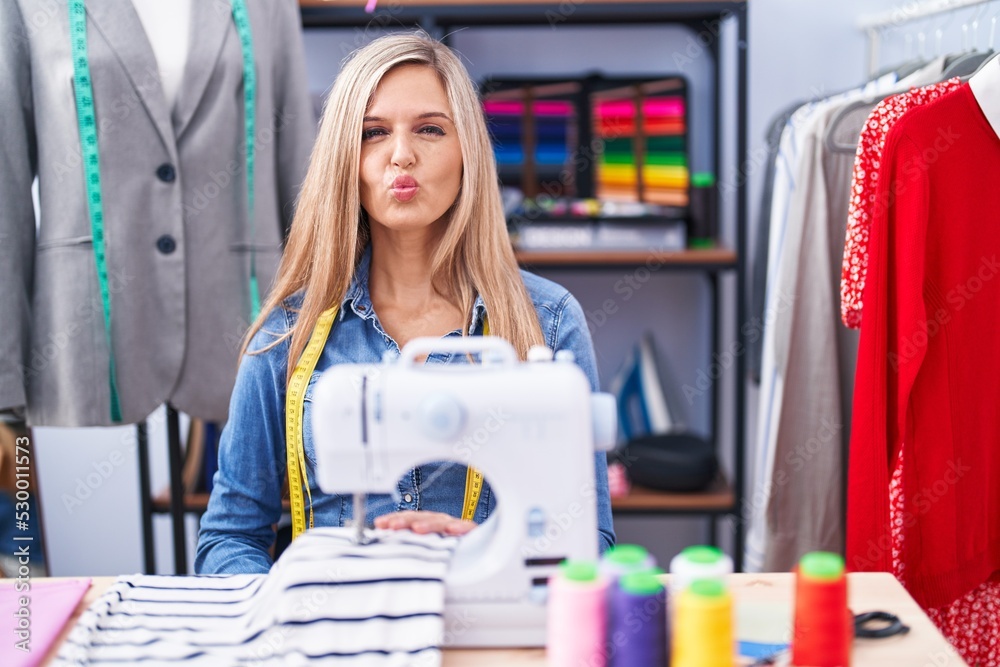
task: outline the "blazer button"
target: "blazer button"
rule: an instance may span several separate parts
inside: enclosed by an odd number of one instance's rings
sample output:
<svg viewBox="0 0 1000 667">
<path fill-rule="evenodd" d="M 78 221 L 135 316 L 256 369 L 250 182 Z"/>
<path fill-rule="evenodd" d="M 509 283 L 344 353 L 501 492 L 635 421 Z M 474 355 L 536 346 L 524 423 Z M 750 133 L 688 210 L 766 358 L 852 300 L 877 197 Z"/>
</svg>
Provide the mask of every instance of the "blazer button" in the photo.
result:
<svg viewBox="0 0 1000 667">
<path fill-rule="evenodd" d="M 176 177 L 176 171 L 173 165 L 166 163 L 159 166 L 156 171 L 156 175 L 161 181 L 169 183 L 174 181 Z"/>
<path fill-rule="evenodd" d="M 173 253 L 176 249 L 176 240 L 170 235 L 163 235 L 157 239 L 156 244 L 158 251 L 165 255 Z"/>
</svg>

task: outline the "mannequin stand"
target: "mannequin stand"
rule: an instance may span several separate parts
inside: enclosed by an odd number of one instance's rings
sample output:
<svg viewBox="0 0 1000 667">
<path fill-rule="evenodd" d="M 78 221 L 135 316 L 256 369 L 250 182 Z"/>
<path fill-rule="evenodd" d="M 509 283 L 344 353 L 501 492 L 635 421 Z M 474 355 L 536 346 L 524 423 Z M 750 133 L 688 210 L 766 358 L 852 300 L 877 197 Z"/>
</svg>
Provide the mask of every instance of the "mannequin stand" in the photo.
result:
<svg viewBox="0 0 1000 667">
<path fill-rule="evenodd" d="M 179 414 L 171 405 L 167 404 L 168 455 L 170 480 L 170 504 L 169 511 L 172 526 L 174 551 L 174 570 L 176 574 L 188 574 L 186 544 L 184 498 L 182 480 L 182 455 L 180 439 Z M 144 569 L 147 574 L 156 574 L 155 549 L 152 516 L 152 497 L 148 443 L 148 426 L 145 421 L 137 424 L 138 455 L 144 555 Z"/>
</svg>

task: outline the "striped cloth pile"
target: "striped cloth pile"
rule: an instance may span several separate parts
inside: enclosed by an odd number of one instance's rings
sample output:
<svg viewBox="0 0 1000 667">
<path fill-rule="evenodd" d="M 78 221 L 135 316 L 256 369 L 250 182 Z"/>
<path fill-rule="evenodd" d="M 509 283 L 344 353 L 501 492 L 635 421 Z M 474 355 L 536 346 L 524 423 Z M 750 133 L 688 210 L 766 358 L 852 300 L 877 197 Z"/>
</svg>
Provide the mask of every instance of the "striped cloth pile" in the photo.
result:
<svg viewBox="0 0 1000 667">
<path fill-rule="evenodd" d="M 288 548 L 267 575 L 197 576 L 132 575 L 120 577 L 82 616 L 55 658 L 54 665 L 178 665 L 318 665 L 390 667 L 435 667 L 441 664 L 445 591 L 444 580 L 457 538 L 392 531 L 373 531 L 374 541 L 366 545 L 354 544 L 351 528 L 319 528 L 307 532 Z"/>
</svg>

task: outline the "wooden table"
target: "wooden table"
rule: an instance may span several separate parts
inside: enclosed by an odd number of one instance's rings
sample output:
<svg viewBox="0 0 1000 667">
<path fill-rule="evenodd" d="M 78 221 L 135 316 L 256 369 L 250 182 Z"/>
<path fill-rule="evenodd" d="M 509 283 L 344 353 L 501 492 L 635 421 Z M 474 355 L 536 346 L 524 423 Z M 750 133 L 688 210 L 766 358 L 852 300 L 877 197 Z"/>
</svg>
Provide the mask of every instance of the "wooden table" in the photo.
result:
<svg viewBox="0 0 1000 667">
<path fill-rule="evenodd" d="M 949 667 L 966 665 L 909 595 L 891 574 L 883 573 L 856 573 L 849 575 L 851 609 L 856 613 L 878 609 L 896 614 L 911 630 L 909 634 L 878 640 L 856 640 L 853 659 L 853 667 L 885 667 L 891 665 L 914 667 Z M 781 635 L 791 636 L 790 612 L 793 596 L 794 575 L 782 573 L 761 575 L 739 574 L 731 576 L 731 585 L 737 607 L 737 615 L 769 606 L 772 610 L 780 607 L 784 608 L 785 628 Z M 476 667 L 541 666 L 546 664 L 544 649 L 507 649 L 451 650 L 444 650 L 444 667 Z M 97 577 L 63 631 L 60 643 L 87 606 L 109 587 L 114 577 Z M 47 656 L 43 664 L 49 663 L 56 652 L 56 647 Z"/>
</svg>

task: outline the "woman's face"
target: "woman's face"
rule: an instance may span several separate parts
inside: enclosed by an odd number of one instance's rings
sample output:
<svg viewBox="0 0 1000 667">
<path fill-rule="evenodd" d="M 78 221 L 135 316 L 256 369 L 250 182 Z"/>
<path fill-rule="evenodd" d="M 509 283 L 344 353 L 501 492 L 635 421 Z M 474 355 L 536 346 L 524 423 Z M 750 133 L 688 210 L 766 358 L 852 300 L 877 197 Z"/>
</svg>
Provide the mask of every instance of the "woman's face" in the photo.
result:
<svg viewBox="0 0 1000 667">
<path fill-rule="evenodd" d="M 372 102 L 365 114 L 360 163 L 361 202 L 372 224 L 399 231 L 426 228 L 441 220 L 458 196 L 462 171 L 462 153 L 446 92 L 436 73 L 431 68 L 421 65 L 403 65 L 386 74 L 376 89 Z"/>
</svg>

